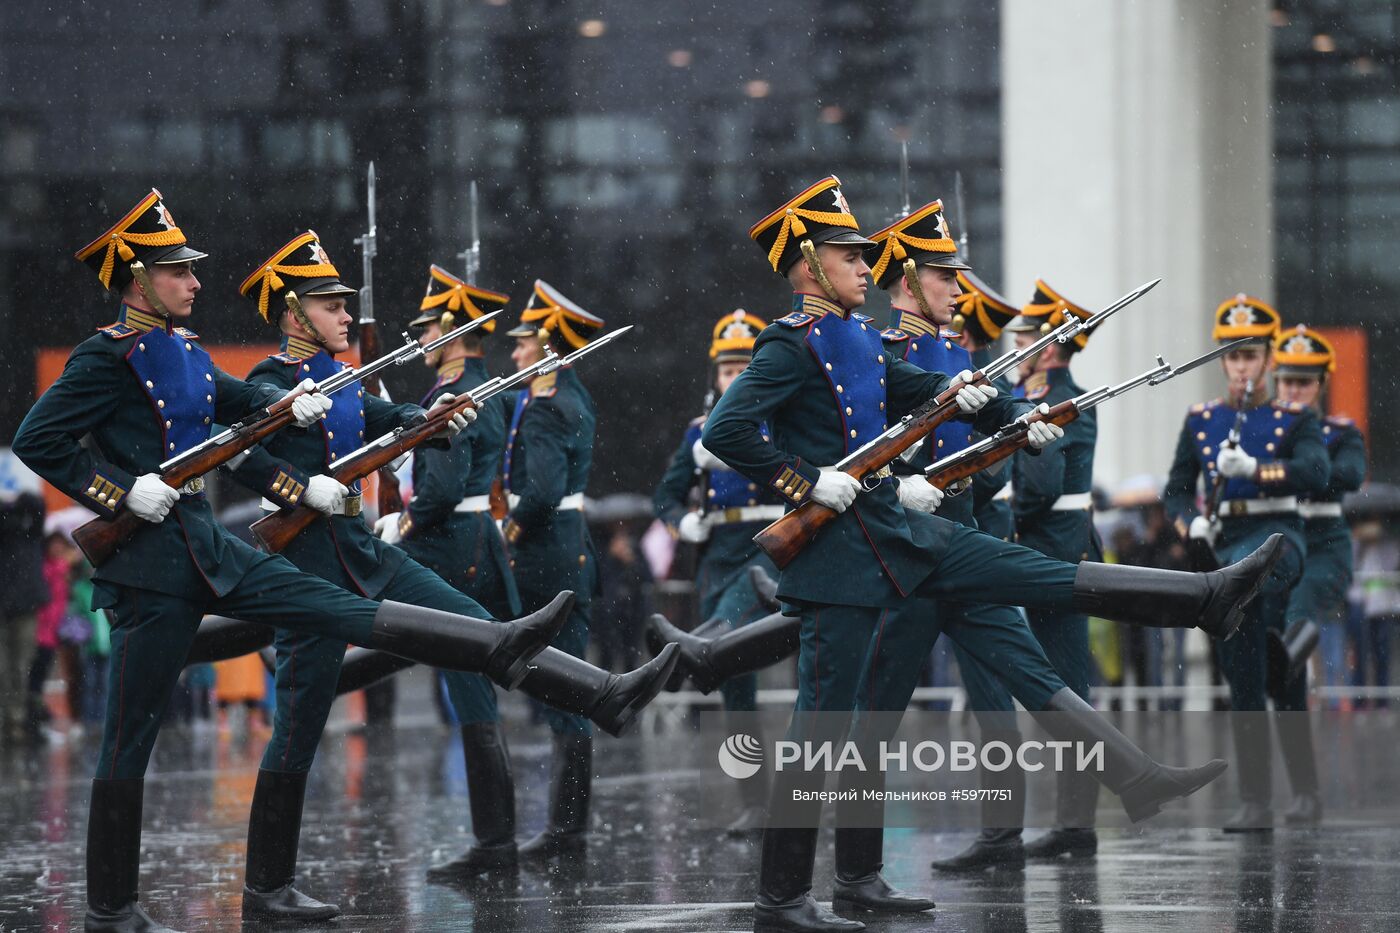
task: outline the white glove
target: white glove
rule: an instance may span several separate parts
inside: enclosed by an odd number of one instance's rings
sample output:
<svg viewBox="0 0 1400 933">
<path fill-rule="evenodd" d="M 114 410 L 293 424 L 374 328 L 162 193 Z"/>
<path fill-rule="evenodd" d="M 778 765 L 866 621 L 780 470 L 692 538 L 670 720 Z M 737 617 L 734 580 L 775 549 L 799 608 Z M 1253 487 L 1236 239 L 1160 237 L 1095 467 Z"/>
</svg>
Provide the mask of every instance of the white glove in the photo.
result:
<svg viewBox="0 0 1400 933">
<path fill-rule="evenodd" d="M 1063 437 L 1064 433 L 1063 429 L 1057 425 L 1043 421 L 1029 421 L 1028 416 L 1023 416 L 1022 420 L 1028 421 L 1027 437 L 1029 446 L 1038 450 Z M 1047 415 L 1049 411 L 1049 404 L 1042 403 L 1029 414 Z"/>
<path fill-rule="evenodd" d="M 315 388 L 314 380 L 307 378 L 298 386 L 304 393 L 293 399 L 291 407 L 297 426 L 305 428 L 322 419 L 332 406 L 332 400 L 323 394 L 311 391 Z"/>
<path fill-rule="evenodd" d="M 715 470 L 728 469 L 727 465 L 719 458 L 705 448 L 701 440 L 697 439 L 692 448 L 692 455 L 697 468 L 704 470 Z"/>
<path fill-rule="evenodd" d="M 164 482 L 158 473 L 147 473 L 136 479 L 126 497 L 126 506 L 140 518 L 151 523 L 159 523 L 163 521 L 172 507 L 180 499 L 180 493 Z"/>
<path fill-rule="evenodd" d="M 1227 478 L 1246 478 L 1253 477 L 1258 467 L 1257 459 L 1249 455 L 1239 448 L 1234 446 L 1228 446 L 1221 450 L 1217 458 L 1218 471 Z"/>
<path fill-rule="evenodd" d="M 705 542 L 710 536 L 710 526 L 698 512 L 688 512 L 680 521 L 678 527 L 678 535 L 682 541 L 699 544 Z"/>
<path fill-rule="evenodd" d="M 402 513 L 394 512 L 381 517 L 375 522 L 374 533 L 387 544 L 397 544 L 401 539 L 399 519 Z"/>
<path fill-rule="evenodd" d="M 966 384 L 973 380 L 974 375 L 971 371 L 965 370 L 958 374 L 957 379 L 965 384 L 958 391 L 956 395 L 957 404 L 963 413 L 972 413 L 979 410 L 997 396 L 997 388 L 991 384 L 977 385 Z"/>
<path fill-rule="evenodd" d="M 1212 548 L 1220 528 L 1219 523 L 1210 521 L 1206 516 L 1199 515 L 1192 519 L 1188 532 L 1189 538 L 1203 540 Z"/>
<path fill-rule="evenodd" d="M 446 426 L 434 437 L 450 439 L 455 436 L 477 419 L 478 413 L 474 407 L 469 407 L 463 411 L 453 415 Z M 430 408 L 429 413 L 442 406 L 449 405 L 455 400 L 455 396 L 449 393 L 445 393 L 436 399 Z"/>
<path fill-rule="evenodd" d="M 841 514 L 853 503 L 861 488 L 860 482 L 846 473 L 830 468 L 822 471 L 810 494 L 811 499 Z"/>
<path fill-rule="evenodd" d="M 899 502 L 906 508 L 912 511 L 934 513 L 945 497 L 945 492 L 932 484 L 923 476 L 901 476 L 899 480 L 897 491 Z"/>
<path fill-rule="evenodd" d="M 302 498 L 304 504 L 327 515 L 343 513 L 345 499 L 349 492 L 348 488 L 330 476 L 324 475 L 315 475 L 310 478 Z"/>
</svg>

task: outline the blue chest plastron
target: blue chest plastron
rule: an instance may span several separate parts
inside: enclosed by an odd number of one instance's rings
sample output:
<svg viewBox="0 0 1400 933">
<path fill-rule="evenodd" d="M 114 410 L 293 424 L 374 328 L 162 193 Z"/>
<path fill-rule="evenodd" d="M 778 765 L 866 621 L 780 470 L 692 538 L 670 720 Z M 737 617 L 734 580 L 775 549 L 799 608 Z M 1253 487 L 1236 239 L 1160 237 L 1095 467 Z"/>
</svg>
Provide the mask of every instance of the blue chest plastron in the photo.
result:
<svg viewBox="0 0 1400 933">
<path fill-rule="evenodd" d="M 1208 483 L 1213 484 L 1216 478 L 1216 459 L 1236 420 L 1237 411 L 1219 399 L 1189 413 L 1187 422 L 1198 461 Z M 1262 462 L 1278 459 L 1280 448 L 1298 415 L 1285 408 L 1266 404 L 1246 411 L 1240 431 L 1240 446 L 1244 451 Z M 1225 500 L 1262 498 L 1267 495 L 1255 482 L 1244 478 L 1231 478 L 1226 481 L 1223 496 Z"/>
<path fill-rule="evenodd" d="M 362 384 L 353 383 L 329 395 L 333 404 L 319 428 L 325 444 L 327 464 L 334 467 L 339 460 L 365 444 L 365 420 Z M 299 362 L 297 369 L 297 380 L 309 377 L 320 383 L 346 368 L 346 364 L 336 361 L 323 351 Z M 358 481 L 351 490 L 352 494 L 359 494 Z"/>
<path fill-rule="evenodd" d="M 530 398 L 528 389 L 518 394 L 508 431 L 503 462 L 503 486 L 508 491 L 514 491 L 512 480 L 512 467 L 513 455 L 519 428 L 523 415 Z"/>
<path fill-rule="evenodd" d="M 162 433 L 162 450 L 166 460 L 208 440 L 215 407 L 212 359 L 207 352 L 195 342 L 177 332 L 167 334 L 163 329 L 157 328 L 137 337 L 127 355 L 127 362 L 150 401 Z"/>
<path fill-rule="evenodd" d="M 727 469 L 707 470 L 708 486 L 704 491 L 706 498 L 706 508 L 720 509 L 758 505 L 760 489 L 746 477 L 735 471 Z M 699 422 L 689 426 L 685 435 L 684 444 L 691 446 L 700 439 L 703 427 Z M 764 441 L 772 441 L 766 424 L 760 424 L 759 428 Z"/>
<path fill-rule="evenodd" d="M 923 334 L 910 337 L 906 344 L 904 359 L 926 371 L 943 373 L 953 379 L 962 371 L 975 369 L 971 362 L 970 354 L 954 340 L 952 335 Z M 970 423 L 959 420 L 951 420 L 938 427 L 935 432 L 935 458 L 953 454 L 969 446 L 973 427 Z"/>
<path fill-rule="evenodd" d="M 824 315 L 809 327 L 806 339 L 830 385 L 838 406 L 845 452 L 850 453 L 872 440 L 886 429 L 885 349 L 878 332 L 864 315 L 852 314 L 844 319 L 832 312 Z"/>
</svg>

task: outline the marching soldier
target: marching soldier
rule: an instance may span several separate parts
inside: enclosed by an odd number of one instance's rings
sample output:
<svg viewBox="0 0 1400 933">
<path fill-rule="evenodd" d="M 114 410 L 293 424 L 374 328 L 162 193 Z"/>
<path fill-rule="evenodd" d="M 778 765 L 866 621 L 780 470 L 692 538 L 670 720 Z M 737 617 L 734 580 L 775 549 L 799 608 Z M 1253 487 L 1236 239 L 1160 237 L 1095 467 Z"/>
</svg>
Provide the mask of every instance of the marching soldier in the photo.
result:
<svg viewBox="0 0 1400 933">
<path fill-rule="evenodd" d="M 1241 294 L 1217 307 L 1212 337 L 1221 343 L 1249 337 L 1253 343 L 1227 353 L 1221 360 L 1228 385 L 1227 397 L 1193 406 L 1185 418 L 1164 493 L 1164 506 L 1194 542 L 1211 550 L 1223 564 L 1280 535 L 1286 544 L 1239 635 L 1218 645 L 1221 667 L 1230 686 L 1232 708 L 1237 711 L 1265 710 L 1266 634 L 1269 629 L 1282 630 L 1290 592 L 1301 576 L 1306 544 L 1297 498 L 1325 496 L 1329 474 L 1327 454 L 1317 416 L 1305 405 L 1270 400 L 1265 378 L 1272 363 L 1272 342 L 1279 330 L 1279 314 L 1263 301 Z M 1234 718 L 1233 730 L 1242 807 L 1224 826 L 1226 832 L 1267 831 L 1272 828 L 1270 742 L 1266 718 L 1248 715 Z M 1284 696 L 1274 697 L 1279 709 L 1306 709 L 1306 697 L 1299 682 Z M 1197 480 L 1205 480 L 1206 510 L 1197 509 Z"/>
<path fill-rule="evenodd" d="M 975 367 L 980 368 L 994 358 L 994 348 L 1006 325 L 1018 315 L 1019 309 L 989 287 L 969 270 L 959 270 L 957 274 L 961 294 L 957 297 L 958 309 L 951 323 L 954 331 L 959 333 L 961 346 L 967 350 Z M 981 471 L 973 477 L 972 489 L 974 517 L 979 530 L 1010 542 L 1014 535 L 1014 524 L 1010 507 L 1009 464 L 1003 462 L 1000 469 Z M 1011 392 L 1012 386 L 1003 377 L 996 382 L 1000 391 Z"/>
<path fill-rule="evenodd" d="M 594 402 L 572 367 L 534 378 L 528 389 L 519 393 L 509 425 L 504 457 L 504 480 L 511 507 L 503 527 L 523 605 L 544 603 L 554 587 L 566 581 L 575 586 L 580 597 L 552 646 L 581 659 L 587 647 L 591 600 L 598 587 L 595 550 L 583 514 L 583 497 L 591 466 L 596 420 Z M 543 831 L 520 847 L 520 856 L 537 860 L 585 853 L 591 796 L 592 734 L 587 719 L 552 708 L 545 715 L 554 738 L 548 823 Z M 521 370 L 543 358 L 547 346 L 563 354 L 584 346 L 603 327 L 603 321 L 539 279 L 519 324 L 507 333 L 517 341 L 511 358 Z"/>
<path fill-rule="evenodd" d="M 891 482 L 862 494 L 859 480 L 829 466 L 884 431 L 889 422 L 951 387 L 948 376 L 923 371 L 886 350 L 869 318 L 855 311 L 866 299 L 864 249 L 876 244 L 862 236 L 833 175 L 806 189 L 749 230 L 775 271 L 793 288 L 793 311 L 764 330 L 755 343 L 753 360 L 720 400 L 702 432 L 703 445 L 738 472 L 779 492 L 792 507 L 812 500 L 841 514 L 782 571 L 778 594 L 801 612 L 798 700 L 789 739 L 840 739 L 829 724 L 808 714 L 852 710 L 872 639 L 882 616 L 911 596 L 977 602 L 1004 600 L 1060 611 L 1089 610 L 1108 617 L 1161 626 L 1189 618 L 1208 631 L 1229 632 L 1275 557 L 1275 541 L 1240 565 L 1211 576 L 1061 562 L 934 516 L 902 508 Z M 810 893 L 821 803 L 816 803 L 798 828 L 779 828 L 770 821 L 763 838 L 756 917 L 757 930 L 859 930 L 865 925 L 841 919 L 817 904 Z M 1050 701 L 1076 734 L 1106 743 L 1106 780 L 1141 818 L 1164 801 L 1191 792 L 1221 772 L 1223 762 L 1196 769 L 1166 769 L 1099 728 L 1102 721 L 1070 691 L 1060 690 Z M 884 911 L 930 910 L 933 902 L 896 891 L 884 881 L 877 864 L 837 868 L 836 903 Z M 988 432 L 1000 427 L 1019 409 L 990 387 L 968 384 L 959 373 L 958 406 Z M 792 787 L 777 787 L 772 798 L 778 804 Z M 762 439 L 765 423 L 773 440 Z"/>
<path fill-rule="evenodd" d="M 76 256 L 122 297 L 117 319 L 76 347 L 58 380 L 36 402 L 17 433 L 12 449 L 34 472 L 103 518 L 127 511 L 150 523 L 94 571 L 94 606 L 112 612 L 110 687 L 88 822 L 88 931 L 165 931 L 138 904 L 139 855 L 144 773 L 165 708 L 202 615 L 211 612 L 338 639 L 462 670 L 486 671 L 509 684 L 550 636 L 571 601 L 567 595 L 543 614 L 504 625 L 391 602 L 377 604 L 298 570 L 284 558 L 260 553 L 236 539 L 215 522 L 200 479 L 174 490 L 157 473 L 159 463 L 208 439 L 212 423 L 234 424 L 285 394 L 272 386 L 251 386 L 217 370 L 194 332 L 176 324 L 190 317 L 200 286 L 192 264 L 206 255 L 189 246 L 158 192 L 154 190 Z M 282 506 L 304 501 L 329 513 L 344 508 L 344 488 L 295 471 L 265 475 L 263 495 Z M 292 403 L 298 425 L 308 428 L 334 407 L 326 396 L 306 391 Z"/>
<path fill-rule="evenodd" d="M 1016 542 L 1064 561 L 1102 561 L 1102 547 L 1092 521 L 1091 493 L 1097 430 L 1096 412 L 1089 410 L 1066 426 L 1063 442 L 1038 457 L 1022 452 L 1013 457 L 1011 483 Z M 1097 836 L 1093 829 L 1099 786 L 1092 776 L 1064 771 L 1056 774 L 1056 815 L 1053 829 L 1024 847 L 1027 858 L 1084 857 L 1097 853 Z M 1088 702 L 1092 663 L 1086 613 L 1029 610 L 1029 626 L 1058 674 L 1076 694 Z M 1086 346 L 1090 334 L 1084 333 L 1063 344 L 1053 344 L 1023 366 L 1015 394 L 1032 402 L 1052 406 L 1083 393 L 1070 371 L 1072 357 Z M 1056 328 L 1072 315 L 1086 320 L 1092 313 L 1065 298 L 1042 280 L 1037 280 L 1033 296 L 1020 315 L 1006 326 L 1019 348 L 1034 342 L 1046 328 Z M 985 676 L 979 681 L 974 708 L 1013 709 L 1010 695 Z"/>
<path fill-rule="evenodd" d="M 681 539 L 703 547 L 696 575 L 702 625 L 736 629 L 768 616 L 754 586 L 752 568 L 776 578 L 777 570 L 751 539 L 765 526 L 783 515 L 784 508 L 775 493 L 738 474 L 705 449 L 700 437 L 705 418 L 701 415 L 690 423 L 654 496 L 655 512 Z M 740 309 L 722 317 L 714 327 L 709 354 L 712 367 L 712 394 L 719 397 L 750 362 L 754 340 L 766 323 Z M 759 780 L 741 783 L 745 798 L 744 810 L 727 829 L 732 835 L 761 830 L 767 791 Z M 727 711 L 755 711 L 757 676 L 751 672 L 718 684 Z M 699 486 L 701 503 L 699 511 L 689 511 L 686 504 L 691 488 Z M 707 693 L 717 685 L 705 681 L 699 685 Z"/>
<path fill-rule="evenodd" d="M 1340 625 L 1346 615 L 1346 595 L 1353 576 L 1351 532 L 1342 512 L 1341 499 L 1346 493 L 1359 489 L 1367 474 L 1366 446 L 1361 432 L 1352 419 L 1338 415 L 1323 415 L 1321 428 L 1330 463 L 1329 481 L 1324 493 L 1299 500 L 1299 513 L 1303 520 L 1307 557 L 1302 578 L 1289 597 L 1285 633 L 1270 632 L 1270 682 L 1276 705 L 1280 694 L 1295 698 L 1306 690 L 1306 659 L 1317 640 L 1317 625 Z M 1336 367 L 1336 355 L 1328 340 L 1301 324 L 1276 336 L 1274 348 L 1276 394 L 1280 403 L 1304 406 L 1321 414 L 1323 393 Z M 1317 825 L 1322 812 L 1310 724 L 1305 711 L 1278 715 L 1280 746 L 1294 796 L 1283 817 L 1289 825 Z"/>
</svg>

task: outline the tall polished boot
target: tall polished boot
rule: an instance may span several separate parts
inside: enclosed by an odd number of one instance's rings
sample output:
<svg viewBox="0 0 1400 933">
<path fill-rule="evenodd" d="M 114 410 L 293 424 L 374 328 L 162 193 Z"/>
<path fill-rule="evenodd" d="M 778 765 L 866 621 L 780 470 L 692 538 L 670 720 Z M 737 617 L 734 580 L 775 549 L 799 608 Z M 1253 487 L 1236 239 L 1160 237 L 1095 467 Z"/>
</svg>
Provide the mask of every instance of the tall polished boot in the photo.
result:
<svg viewBox="0 0 1400 933">
<path fill-rule="evenodd" d="M 1322 817 L 1322 805 L 1310 717 L 1308 711 L 1279 711 L 1274 714 L 1280 747 L 1293 798 L 1284 815 L 1284 824 L 1292 826 L 1318 826 Z"/>
<path fill-rule="evenodd" d="M 267 625 L 219 616 L 207 616 L 200 623 L 186 660 L 185 665 L 209 663 L 240 657 L 257 651 L 272 644 L 275 636 L 275 629 Z"/>
<path fill-rule="evenodd" d="M 483 672 L 506 689 L 512 689 L 525 678 L 532 658 L 547 647 L 565 623 L 573 605 L 574 593 L 564 590 L 543 608 L 511 622 L 492 622 L 392 601 L 380 602 L 366 647 L 381 650 L 436 667 L 462 671 Z"/>
<path fill-rule="evenodd" d="M 1272 833 L 1273 823 L 1272 798 L 1272 753 L 1269 716 L 1262 712 L 1235 713 L 1231 718 L 1232 736 L 1238 762 L 1237 778 L 1242 805 L 1222 827 L 1225 833 Z"/>
<path fill-rule="evenodd" d="M 84 922 L 85 933 L 176 933 L 149 917 L 138 903 L 140 844 L 144 781 L 140 778 L 126 779 L 96 779 L 92 782 L 87 841 L 87 886 L 88 908 Z"/>
<path fill-rule="evenodd" d="M 951 873 L 981 872 L 989 869 L 1020 870 L 1025 868 L 1026 850 L 1023 845 L 1022 828 L 1026 792 L 1025 772 L 1013 762 L 1011 767 L 999 772 L 983 769 L 980 775 L 982 789 L 995 792 L 1006 791 L 1007 800 L 994 800 L 995 793 L 989 795 L 980 805 L 982 827 L 978 835 L 968 847 L 951 857 L 934 860 L 930 867 L 936 871 Z M 1000 740 L 1014 750 L 1021 745 L 1020 731 L 993 732 L 985 729 L 982 733 L 984 744 Z"/>
<path fill-rule="evenodd" d="M 799 647 L 801 619 L 776 613 L 709 639 L 682 631 L 660 615 L 652 615 L 648 624 L 661 640 L 679 644 L 682 667 L 686 670 L 697 689 L 708 694 L 734 676 L 758 671 L 793 655 Z"/>
<path fill-rule="evenodd" d="M 1214 759 L 1202 766 L 1185 768 L 1163 765 L 1155 761 L 1068 687 L 1063 688 L 1052 696 L 1045 710 L 1031 714 L 1054 739 L 1083 743 L 1088 748 L 1101 741 L 1104 749 L 1103 768 L 1097 779 L 1117 795 L 1132 823 L 1145 820 L 1159 812 L 1163 803 L 1190 795 L 1223 773 L 1228 766 L 1224 760 Z"/>
<path fill-rule="evenodd" d="M 621 734 L 639 711 L 654 699 L 677 668 L 680 659 L 676 645 L 666 645 L 653 659 L 635 670 L 621 674 L 613 674 L 555 648 L 547 648 L 532 658 L 526 675 L 519 685 L 520 692 L 564 711 L 587 717 L 605 731 L 614 736 Z M 361 689 L 416 663 L 381 651 L 353 647 L 346 651 L 337 686 L 337 695 Z"/>
<path fill-rule="evenodd" d="M 865 929 L 865 924 L 840 917 L 816 902 L 811 893 L 818 830 L 814 828 L 769 828 L 764 831 L 762 839 L 758 895 L 755 904 L 755 933 L 851 933 Z"/>
<path fill-rule="evenodd" d="M 1051 830 L 1025 845 L 1025 858 L 1041 860 L 1058 858 L 1064 856 L 1074 859 L 1094 857 L 1097 851 L 1097 835 L 1094 828 L 1099 788 L 1097 780 L 1091 775 L 1072 772 L 1057 773 L 1056 825 Z"/>
<path fill-rule="evenodd" d="M 1206 573 L 1192 573 L 1085 561 L 1079 564 L 1074 586 L 1074 604 L 1076 611 L 1124 623 L 1153 627 L 1198 627 L 1215 638 L 1227 639 L 1237 630 L 1264 580 L 1281 555 L 1285 543 L 1282 534 L 1275 534 L 1251 554 L 1226 568 Z"/>
<path fill-rule="evenodd" d="M 836 873 L 833 892 L 833 910 L 857 909 L 875 912 L 898 913 L 915 913 L 934 909 L 936 905 L 932 899 L 905 893 L 891 886 L 883 877 L 883 827 L 838 827 L 835 832 Z"/>
<path fill-rule="evenodd" d="M 254 791 L 250 815 L 242 909 L 244 920 L 300 921 L 305 922 L 329 920 L 340 913 L 337 906 L 321 902 L 298 891 L 294 886 L 302 813 L 307 777 L 307 772 L 284 772 L 260 769 Z"/>
<path fill-rule="evenodd" d="M 430 868 L 427 873 L 427 881 L 443 884 L 462 883 L 489 873 L 508 872 L 516 868 L 518 862 L 515 835 L 515 791 L 508 750 L 501 725 L 498 721 L 465 725 L 461 727 L 472 827 L 476 842 L 464 855 L 448 863 Z"/>
<path fill-rule="evenodd" d="M 592 737 L 588 736 L 555 733 L 551 765 L 549 823 L 542 832 L 519 847 L 520 858 L 538 861 L 563 856 L 577 857 L 586 852 L 591 795 L 592 761 Z"/>
</svg>

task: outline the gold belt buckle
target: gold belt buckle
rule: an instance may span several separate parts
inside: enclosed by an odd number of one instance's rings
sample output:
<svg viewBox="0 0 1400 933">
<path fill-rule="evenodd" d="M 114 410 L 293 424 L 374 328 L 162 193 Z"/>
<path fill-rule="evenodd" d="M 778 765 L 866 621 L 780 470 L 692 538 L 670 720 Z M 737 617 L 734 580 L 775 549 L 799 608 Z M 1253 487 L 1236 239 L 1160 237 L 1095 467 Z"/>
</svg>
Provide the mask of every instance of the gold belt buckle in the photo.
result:
<svg viewBox="0 0 1400 933">
<path fill-rule="evenodd" d="M 179 491 L 183 495 L 195 495 L 203 492 L 205 488 L 205 482 L 203 477 L 196 477 L 182 486 Z"/>
<path fill-rule="evenodd" d="M 1228 504 L 1228 512 L 1233 517 L 1239 517 L 1247 514 L 1247 504 L 1246 500 L 1231 500 Z"/>
<path fill-rule="evenodd" d="M 740 521 L 742 517 L 741 507 L 727 507 L 722 512 L 724 523 L 734 523 Z"/>
<path fill-rule="evenodd" d="M 887 464 L 878 470 L 873 474 L 876 478 L 881 479 L 890 478 L 893 474 L 891 465 Z"/>
<path fill-rule="evenodd" d="M 349 517 L 355 517 L 360 515 L 362 511 L 362 496 L 357 495 L 347 497 L 344 501 L 344 514 Z"/>
</svg>

